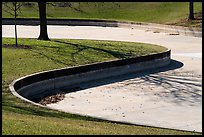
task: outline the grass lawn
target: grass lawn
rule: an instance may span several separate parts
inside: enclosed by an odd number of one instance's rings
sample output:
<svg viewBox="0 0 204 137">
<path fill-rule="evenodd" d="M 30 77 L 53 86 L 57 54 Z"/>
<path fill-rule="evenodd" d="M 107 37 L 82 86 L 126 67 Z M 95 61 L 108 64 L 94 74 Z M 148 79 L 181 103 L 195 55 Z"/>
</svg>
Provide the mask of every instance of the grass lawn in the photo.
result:
<svg viewBox="0 0 204 137">
<path fill-rule="evenodd" d="M 185 26 L 202 27 L 202 2 L 194 2 L 194 11 L 196 20 L 192 21 L 187 20 L 189 12 L 189 2 L 71 2 L 72 8 L 68 7 L 51 6 L 49 3 L 47 6 L 47 18 L 57 18 L 86 19 L 107 19 L 116 20 L 129 21 L 144 22 L 148 22 L 166 24 L 171 24 Z M 23 6 L 21 12 L 18 17 L 31 18 L 39 18 L 38 11 L 37 3 L 33 1 L 33 6 L 29 7 Z M 2 17 L 8 17 L 12 18 L 14 17 L 6 12 L 7 8 L 6 9 L 3 4 L 2 9 Z"/>
<path fill-rule="evenodd" d="M 116 59 L 127 58 L 159 52 L 166 50 L 166 48 L 160 46 L 141 43 L 104 41 L 82 40 L 67 40 L 53 39 L 50 41 L 39 41 L 35 39 L 19 39 L 18 41 L 19 45 L 25 45 L 17 48 L 13 45 L 15 43 L 14 39 L 8 38 L 3 38 L 2 41 L 2 110 L 2 135 L 15 134 L 48 134 L 70 134 L 74 135 L 79 134 L 129 134 L 156 135 L 173 134 L 171 135 L 180 134 L 199 134 L 201 133 L 188 132 L 166 129 L 132 125 L 113 123 L 107 121 L 99 120 L 93 118 L 66 113 L 39 107 L 23 101 L 12 95 L 7 86 L 14 80 L 22 76 L 36 72 L 58 68 L 74 66 Z"/>
</svg>

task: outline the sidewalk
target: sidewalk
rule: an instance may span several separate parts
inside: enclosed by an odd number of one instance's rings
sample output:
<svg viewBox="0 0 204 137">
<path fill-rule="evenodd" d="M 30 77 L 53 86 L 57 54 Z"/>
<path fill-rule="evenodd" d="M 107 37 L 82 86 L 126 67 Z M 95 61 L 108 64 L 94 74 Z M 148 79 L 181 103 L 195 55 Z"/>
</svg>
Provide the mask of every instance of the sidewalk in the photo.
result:
<svg viewBox="0 0 204 137">
<path fill-rule="evenodd" d="M 152 31 L 155 33 L 163 32 L 168 33 L 171 35 L 182 35 L 189 36 L 202 37 L 202 30 L 201 28 L 187 27 L 178 26 L 170 25 L 165 25 L 153 23 L 138 22 L 124 21 L 103 20 L 97 20 L 79 19 L 47 19 L 47 24 L 50 25 L 59 25 L 78 26 L 93 26 L 112 27 L 132 28 L 137 29 L 144 29 L 147 31 Z M 22 18 L 17 18 L 17 25 L 39 25 L 40 23 L 39 19 L 33 18 L 26 18 L 28 19 Z M 14 25 L 15 21 L 14 19 L 10 18 L 3 18 L 2 21 L 2 25 Z"/>
</svg>

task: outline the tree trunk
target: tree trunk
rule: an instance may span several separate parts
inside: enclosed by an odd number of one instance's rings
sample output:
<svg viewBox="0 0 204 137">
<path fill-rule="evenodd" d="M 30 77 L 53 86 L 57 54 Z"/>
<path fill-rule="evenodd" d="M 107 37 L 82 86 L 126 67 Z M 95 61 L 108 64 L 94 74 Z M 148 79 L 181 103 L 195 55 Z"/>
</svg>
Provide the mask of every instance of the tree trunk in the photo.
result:
<svg viewBox="0 0 204 137">
<path fill-rule="evenodd" d="M 14 8 L 15 16 L 15 45 L 17 48 L 17 28 L 16 24 L 17 12 L 16 14 L 17 10 L 16 6 L 17 2 L 14 3 L 14 6 L 15 10 Z"/>
<path fill-rule="evenodd" d="M 188 20 L 194 20 L 195 19 L 194 16 L 194 11 L 193 2 L 190 2 L 189 5 L 189 15 Z"/>
<path fill-rule="evenodd" d="M 39 11 L 40 23 L 40 34 L 38 38 L 38 40 L 50 40 L 48 37 L 47 29 L 47 25 L 46 12 L 46 2 L 42 1 L 43 2 L 38 2 Z"/>
</svg>

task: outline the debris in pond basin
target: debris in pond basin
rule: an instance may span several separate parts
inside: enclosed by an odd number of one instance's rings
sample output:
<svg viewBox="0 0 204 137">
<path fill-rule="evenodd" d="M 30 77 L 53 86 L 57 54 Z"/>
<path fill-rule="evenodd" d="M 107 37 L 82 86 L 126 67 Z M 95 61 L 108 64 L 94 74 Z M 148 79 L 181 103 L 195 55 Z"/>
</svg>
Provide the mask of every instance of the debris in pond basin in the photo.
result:
<svg viewBox="0 0 204 137">
<path fill-rule="evenodd" d="M 65 93 L 57 93 L 59 94 L 49 96 L 42 99 L 41 100 L 39 103 L 43 105 L 54 103 L 56 103 L 64 99 L 65 97 Z"/>
<path fill-rule="evenodd" d="M 79 90 L 83 90 L 82 89 L 81 87 L 76 87 L 72 88 L 68 89 L 70 90 L 65 90 L 59 91 L 61 92 L 54 95 L 48 96 L 41 99 L 40 102 L 37 103 L 44 105 L 54 103 L 56 103 L 64 99 L 65 98 L 65 94 L 67 93 L 74 92 Z"/>
</svg>

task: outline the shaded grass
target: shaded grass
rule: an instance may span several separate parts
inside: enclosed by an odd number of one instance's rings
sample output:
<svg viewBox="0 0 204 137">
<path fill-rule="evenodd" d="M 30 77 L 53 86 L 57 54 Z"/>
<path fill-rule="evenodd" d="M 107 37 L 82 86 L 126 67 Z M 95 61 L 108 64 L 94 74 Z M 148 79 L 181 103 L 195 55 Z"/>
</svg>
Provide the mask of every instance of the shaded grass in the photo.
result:
<svg viewBox="0 0 204 137">
<path fill-rule="evenodd" d="M 66 40 L 52 39 L 52 41 L 40 41 L 33 39 L 23 39 L 19 39 L 19 44 L 29 46 L 32 48 L 21 49 L 23 48 L 12 48 L 12 46 L 7 48 L 3 47 L 2 50 L 2 134 L 200 134 L 198 133 L 157 128 L 138 126 L 119 124 L 109 122 L 88 117 L 71 114 L 48 109 L 33 105 L 22 100 L 12 95 L 8 88 L 8 86 L 13 80 L 25 75 L 40 71 L 58 68 L 74 66 L 115 59 L 127 58 L 147 54 L 154 52 L 160 52 L 166 49 L 159 46 L 139 43 L 125 42 L 98 41 L 86 40 Z M 15 43 L 14 39 L 8 38 L 3 38 L 3 44 L 13 44 Z"/>
</svg>

